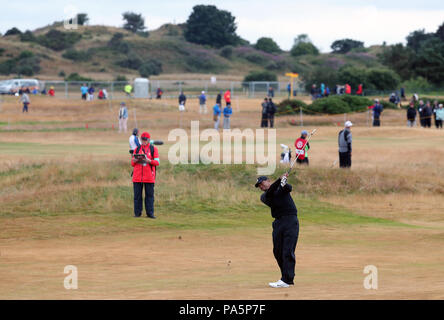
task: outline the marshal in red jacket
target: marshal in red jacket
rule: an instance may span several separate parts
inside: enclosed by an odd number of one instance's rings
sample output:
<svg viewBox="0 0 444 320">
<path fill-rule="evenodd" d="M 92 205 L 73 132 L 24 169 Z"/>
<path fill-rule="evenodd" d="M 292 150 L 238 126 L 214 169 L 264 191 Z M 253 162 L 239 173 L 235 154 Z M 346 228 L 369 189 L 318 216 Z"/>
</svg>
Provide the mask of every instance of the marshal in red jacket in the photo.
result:
<svg viewBox="0 0 444 320">
<path fill-rule="evenodd" d="M 143 145 L 135 150 L 134 151 L 135 155 L 137 150 L 139 154 L 145 154 L 151 160 L 151 164 L 147 163 L 145 165 L 141 163 L 137 163 L 134 154 L 132 158 L 131 164 L 134 168 L 132 181 L 135 182 L 151 183 L 155 183 L 156 169 L 160 162 L 159 161 L 158 149 L 153 145 L 153 154 L 151 154 L 150 147 L 149 145 Z"/>
</svg>

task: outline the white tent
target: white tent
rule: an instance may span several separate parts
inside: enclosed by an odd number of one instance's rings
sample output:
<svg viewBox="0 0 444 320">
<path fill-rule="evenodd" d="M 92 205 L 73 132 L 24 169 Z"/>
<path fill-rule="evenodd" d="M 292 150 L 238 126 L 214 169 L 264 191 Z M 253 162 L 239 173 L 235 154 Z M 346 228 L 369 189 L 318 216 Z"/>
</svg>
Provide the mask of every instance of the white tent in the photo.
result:
<svg viewBox="0 0 444 320">
<path fill-rule="evenodd" d="M 145 78 L 136 78 L 134 81 L 134 94 L 135 98 L 148 98 L 149 96 L 149 80 Z"/>
</svg>

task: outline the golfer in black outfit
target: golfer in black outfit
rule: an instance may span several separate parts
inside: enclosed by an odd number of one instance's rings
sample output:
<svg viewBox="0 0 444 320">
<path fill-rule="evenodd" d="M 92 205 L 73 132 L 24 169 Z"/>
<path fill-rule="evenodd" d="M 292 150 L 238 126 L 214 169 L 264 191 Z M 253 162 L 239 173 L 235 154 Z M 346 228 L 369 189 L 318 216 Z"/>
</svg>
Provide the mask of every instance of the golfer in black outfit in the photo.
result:
<svg viewBox="0 0 444 320">
<path fill-rule="evenodd" d="M 295 258 L 295 250 L 298 238 L 299 230 L 299 223 L 297 215 L 297 209 L 291 196 L 292 186 L 287 183 L 287 173 L 273 183 L 267 177 L 263 176 L 259 177 L 254 187 L 258 187 L 264 192 L 261 196 L 261 201 L 271 208 L 271 215 L 275 219 L 272 225 L 273 229 L 272 238 L 273 236 L 273 252 L 281 271 L 281 279 L 276 282 L 269 283 L 270 286 L 276 288 L 285 288 L 294 284 L 295 268 L 296 259 Z"/>
</svg>

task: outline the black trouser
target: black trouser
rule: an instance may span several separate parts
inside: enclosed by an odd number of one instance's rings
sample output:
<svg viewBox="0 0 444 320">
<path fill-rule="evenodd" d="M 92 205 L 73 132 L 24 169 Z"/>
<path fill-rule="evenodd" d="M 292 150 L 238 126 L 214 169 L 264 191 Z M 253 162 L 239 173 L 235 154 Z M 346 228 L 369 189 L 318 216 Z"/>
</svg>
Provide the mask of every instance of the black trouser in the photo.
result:
<svg viewBox="0 0 444 320">
<path fill-rule="evenodd" d="M 266 114 L 262 114 L 261 125 L 261 127 L 268 127 L 268 115 Z"/>
<path fill-rule="evenodd" d="M 443 120 L 435 120 L 436 128 L 443 128 Z"/>
<path fill-rule="evenodd" d="M 351 153 L 349 152 L 339 152 L 339 157 L 340 167 L 343 168 L 347 168 L 351 167 Z"/>
<path fill-rule="evenodd" d="M 424 127 L 426 127 L 430 128 L 431 126 L 431 117 L 428 117 L 424 119 Z"/>
<path fill-rule="evenodd" d="M 298 158 L 296 161 L 298 164 L 304 164 L 309 165 L 309 161 L 308 157 L 306 157 L 302 160 Z"/>
<path fill-rule="evenodd" d="M 143 210 L 142 195 L 143 187 L 145 187 L 145 208 L 147 216 L 151 216 L 154 215 L 154 183 L 143 183 L 133 182 L 134 198 L 134 216 L 141 216 Z"/>
<path fill-rule="evenodd" d="M 22 114 L 24 112 L 28 112 L 28 103 L 23 103 L 23 107 Z"/>
<path fill-rule="evenodd" d="M 273 253 L 281 271 L 281 280 L 288 284 L 294 284 L 295 268 L 296 261 L 295 254 L 295 249 L 297 244 L 299 231 L 299 223 L 296 215 L 291 215 L 287 216 L 284 216 L 275 220 L 272 225 L 273 229 L 272 238 L 273 236 Z"/>
<path fill-rule="evenodd" d="M 373 126 L 378 126 L 379 128 L 380 124 L 380 118 L 374 118 L 373 122 Z"/>
<path fill-rule="evenodd" d="M 269 114 L 268 117 L 270 125 L 270 128 L 273 128 L 274 126 L 274 114 Z"/>
</svg>

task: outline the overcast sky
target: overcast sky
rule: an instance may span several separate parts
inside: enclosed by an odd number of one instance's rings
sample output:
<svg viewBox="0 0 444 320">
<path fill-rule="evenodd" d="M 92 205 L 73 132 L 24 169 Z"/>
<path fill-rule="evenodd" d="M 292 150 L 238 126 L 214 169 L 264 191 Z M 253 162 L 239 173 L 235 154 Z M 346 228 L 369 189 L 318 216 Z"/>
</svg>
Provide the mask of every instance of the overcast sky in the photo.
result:
<svg viewBox="0 0 444 320">
<path fill-rule="evenodd" d="M 22 30 L 38 28 L 64 19 L 67 15 L 64 11 L 74 7 L 78 12 L 87 13 L 90 18 L 90 24 L 122 26 L 122 12 L 131 11 L 142 14 L 145 18 L 145 24 L 150 31 L 168 22 L 184 23 L 196 4 L 214 4 L 220 9 L 229 10 L 236 18 L 238 35 L 254 43 L 261 36 L 271 37 L 285 50 L 290 49 L 296 36 L 302 33 L 308 34 L 313 43 L 324 52 L 330 51 L 330 45 L 334 40 L 348 38 L 364 41 L 365 46 L 381 44 L 385 41 L 389 44 L 404 42 L 409 32 L 423 28 L 428 32 L 435 32 L 439 25 L 444 22 L 444 0 L 366 0 L 336 0 L 332 1 L 322 0 L 225 0 L 221 1 L 171 0 L 147 0 L 143 1 L 121 0 L 79 0 L 75 1 L 47 0 L 40 2 L 26 0 L 1 2 L 0 32 L 4 33 L 14 26 Z"/>
</svg>

